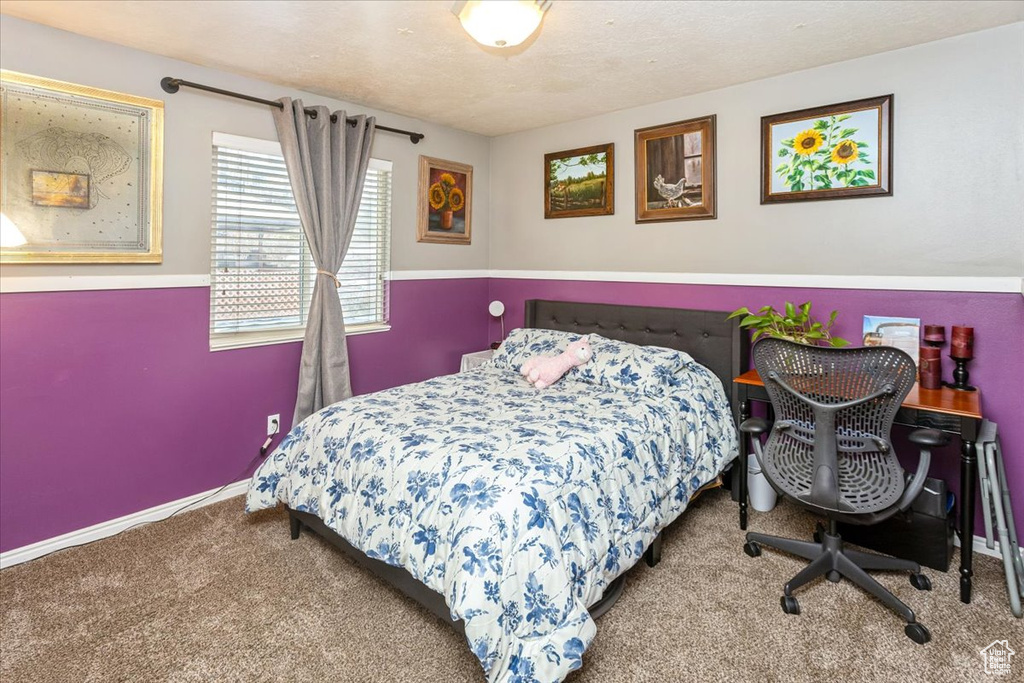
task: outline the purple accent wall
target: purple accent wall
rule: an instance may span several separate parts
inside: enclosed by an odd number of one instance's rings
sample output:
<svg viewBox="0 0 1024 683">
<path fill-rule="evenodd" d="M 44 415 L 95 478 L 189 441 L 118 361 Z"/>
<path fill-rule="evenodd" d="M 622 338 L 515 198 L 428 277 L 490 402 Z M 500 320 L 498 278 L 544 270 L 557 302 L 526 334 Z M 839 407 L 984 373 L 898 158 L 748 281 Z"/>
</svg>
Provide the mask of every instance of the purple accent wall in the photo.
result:
<svg viewBox="0 0 1024 683">
<path fill-rule="evenodd" d="M 490 279 L 488 298 L 500 300 L 506 305 L 505 330 L 523 326 L 524 301 L 532 298 L 732 311 L 742 306 L 753 308 L 769 304 L 779 307 L 786 300 L 796 303 L 811 300 L 818 318 L 826 318 L 831 309 L 838 309 L 837 334 L 855 343 L 861 334 L 863 314 L 920 318 L 923 324 L 941 324 L 947 327 L 959 323 L 975 327 L 975 360 L 969 364 L 970 382 L 981 389 L 983 415 L 999 424 L 1007 475 L 1014 501 L 1017 530 L 1024 529 L 1024 357 L 1020 335 L 1024 332 L 1024 297 L 1017 293 L 964 293 L 794 288 L 544 280 Z M 941 450 L 933 455 L 932 475 L 949 481 L 955 493 L 959 491 L 959 444 Z M 950 381 L 953 365 L 948 356 L 948 341 L 943 356 L 944 377 Z M 500 323 L 490 322 L 489 337 L 500 339 Z M 985 534 L 979 513 L 974 533 Z M 916 454 L 907 460 L 916 463 Z"/>
<path fill-rule="evenodd" d="M 160 289 L 3 294 L 0 304 L 0 551 L 10 550 L 236 481 L 263 441 L 267 414 L 280 413 L 287 431 L 294 406 L 300 343 L 213 352 L 208 349 L 209 292 L 207 288 Z M 391 286 L 392 331 L 349 337 L 354 391 L 364 393 L 457 371 L 462 353 L 486 348 L 487 279 L 396 281 Z"/>
<path fill-rule="evenodd" d="M 3 294 L 0 303 L 0 552 L 13 549 L 233 482 L 261 445 L 267 414 L 281 413 L 287 431 L 294 403 L 300 344 L 294 343 L 218 352 L 208 351 L 209 291 L 203 288 Z M 1024 299 L 1018 294 L 981 294 L 497 279 L 394 281 L 391 288 L 391 332 L 349 337 L 354 391 L 365 393 L 457 371 L 462 353 L 479 350 L 501 337 L 499 323 L 485 316 L 487 302 L 497 298 L 506 304 L 506 329 L 522 325 L 524 300 L 539 298 L 726 310 L 747 306 L 811 299 L 819 315 L 839 308 L 839 334 L 857 339 L 863 314 L 919 317 L 926 323 L 974 325 L 977 358 L 970 366 L 972 382 L 982 388 L 984 412 L 1000 424 L 1008 474 L 1017 505 L 1017 528 L 1024 529 L 1024 364 L 1018 338 L 1024 327 Z M 936 474 L 958 485 L 958 451 L 951 447 L 937 457 Z M 946 377 L 953 367 L 944 359 Z"/>
</svg>

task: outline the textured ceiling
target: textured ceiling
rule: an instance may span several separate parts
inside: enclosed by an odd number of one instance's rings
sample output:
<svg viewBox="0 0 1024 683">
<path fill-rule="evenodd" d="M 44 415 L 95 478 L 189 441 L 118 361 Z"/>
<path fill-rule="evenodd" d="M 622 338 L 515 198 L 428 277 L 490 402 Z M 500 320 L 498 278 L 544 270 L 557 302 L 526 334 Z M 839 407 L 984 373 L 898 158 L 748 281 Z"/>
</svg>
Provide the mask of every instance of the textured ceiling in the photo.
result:
<svg viewBox="0 0 1024 683">
<path fill-rule="evenodd" d="M 214 68 L 492 136 L 587 117 L 1024 20 L 1024 2 L 853 1 L 849 2 L 736 1 L 696 2 L 555 1 L 539 31 L 523 45 L 505 51 L 480 47 L 463 32 L 447 1 L 335 2 L 53 1 L 2 0 L 2 13 L 107 41 Z"/>
</svg>

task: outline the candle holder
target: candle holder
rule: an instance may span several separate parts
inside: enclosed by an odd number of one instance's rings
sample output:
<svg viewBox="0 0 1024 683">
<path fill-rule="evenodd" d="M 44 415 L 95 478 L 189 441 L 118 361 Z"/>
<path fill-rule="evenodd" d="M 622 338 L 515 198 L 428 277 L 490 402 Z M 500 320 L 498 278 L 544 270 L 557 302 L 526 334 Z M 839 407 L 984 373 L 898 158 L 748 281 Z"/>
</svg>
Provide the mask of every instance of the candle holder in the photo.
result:
<svg viewBox="0 0 1024 683">
<path fill-rule="evenodd" d="M 973 358 L 974 331 L 972 327 L 962 326 L 952 326 L 950 356 L 956 366 L 953 372 L 954 383 L 946 385 L 958 391 L 975 391 L 975 387 L 968 385 L 969 374 L 967 370 L 967 362 Z"/>
<path fill-rule="evenodd" d="M 953 383 L 943 383 L 949 388 L 960 391 L 976 391 L 976 387 L 968 385 L 969 376 L 967 365 L 969 358 L 958 358 L 950 355 L 955 364 L 955 367 L 952 374 L 954 381 Z"/>
</svg>

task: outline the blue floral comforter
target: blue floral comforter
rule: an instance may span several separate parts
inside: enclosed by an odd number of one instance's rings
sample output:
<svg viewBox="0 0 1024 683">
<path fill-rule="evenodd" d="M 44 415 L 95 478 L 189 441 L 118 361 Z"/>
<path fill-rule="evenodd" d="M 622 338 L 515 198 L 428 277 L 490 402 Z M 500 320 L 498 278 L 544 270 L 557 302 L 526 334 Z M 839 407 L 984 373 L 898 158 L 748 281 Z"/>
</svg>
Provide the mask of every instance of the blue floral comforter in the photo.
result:
<svg viewBox="0 0 1024 683">
<path fill-rule="evenodd" d="M 736 454 L 736 434 L 721 383 L 709 370 L 693 363 L 667 395 L 657 397 L 566 379 L 545 390 L 533 390 L 517 372 L 494 365 L 346 400 L 318 412 L 293 429 L 253 476 L 247 496 L 248 512 L 284 503 L 296 510 L 312 513 L 369 556 L 404 568 L 423 583 L 444 596 L 454 618 L 464 620 L 467 639 L 491 681 L 556 682 L 578 666 L 597 629 L 586 608 L 598 600 L 612 580 L 636 563 L 656 535 L 685 509 L 692 493 L 715 477 Z"/>
</svg>

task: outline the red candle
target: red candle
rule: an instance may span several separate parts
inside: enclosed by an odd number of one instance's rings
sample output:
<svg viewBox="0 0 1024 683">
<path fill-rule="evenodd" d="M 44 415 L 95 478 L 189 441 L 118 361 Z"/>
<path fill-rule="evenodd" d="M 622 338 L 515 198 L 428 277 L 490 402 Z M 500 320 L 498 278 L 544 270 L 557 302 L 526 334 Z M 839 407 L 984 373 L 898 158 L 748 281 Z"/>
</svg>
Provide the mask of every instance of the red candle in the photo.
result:
<svg viewBox="0 0 1024 683">
<path fill-rule="evenodd" d="M 969 360 L 973 358 L 973 328 L 964 326 L 952 326 L 952 332 L 950 356 L 956 359 Z"/>
<path fill-rule="evenodd" d="M 933 347 L 921 346 L 920 351 L 919 371 L 920 379 L 920 387 L 927 389 L 938 389 L 942 387 L 941 372 L 941 349 L 937 347 Z"/>
<path fill-rule="evenodd" d="M 941 325 L 924 325 L 924 341 L 929 342 L 938 343 L 940 344 L 945 342 L 945 328 Z"/>
</svg>

